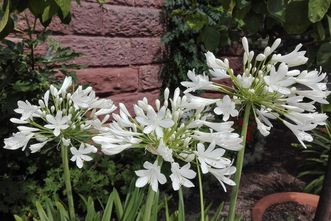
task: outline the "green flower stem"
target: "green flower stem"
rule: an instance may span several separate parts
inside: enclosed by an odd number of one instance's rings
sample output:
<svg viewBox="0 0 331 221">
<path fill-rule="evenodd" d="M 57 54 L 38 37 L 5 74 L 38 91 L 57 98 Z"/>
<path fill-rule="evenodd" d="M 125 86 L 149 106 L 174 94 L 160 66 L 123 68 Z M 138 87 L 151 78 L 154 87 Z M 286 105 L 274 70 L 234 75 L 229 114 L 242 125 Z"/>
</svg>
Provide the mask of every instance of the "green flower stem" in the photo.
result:
<svg viewBox="0 0 331 221">
<path fill-rule="evenodd" d="M 243 164 L 244 156 L 246 141 L 247 130 L 249 121 L 250 112 L 252 108 L 252 104 L 247 104 L 245 108 L 244 116 L 241 134 L 243 141 L 242 143 L 243 147 L 237 154 L 236 167 L 237 170 L 235 174 L 234 181 L 237 185 L 232 188 L 230 203 L 230 206 L 228 216 L 228 221 L 233 221 L 235 220 L 236 212 L 237 196 L 238 197 L 240 183 L 240 179 L 241 177 Z"/>
<path fill-rule="evenodd" d="M 203 189 L 202 182 L 201 172 L 199 166 L 198 160 L 196 158 L 197 168 L 198 175 L 199 185 L 200 201 L 201 218 L 200 219 L 201 221 L 205 221 L 205 217 L 204 204 Z"/>
<path fill-rule="evenodd" d="M 153 188 L 149 187 L 147 198 L 146 205 L 144 212 L 144 216 L 143 220 L 146 221 L 150 221 L 151 214 L 151 210 L 152 208 L 155 195 L 155 192 L 151 189 Z"/>
<path fill-rule="evenodd" d="M 68 147 L 62 144 L 61 147 L 62 162 L 63 164 L 64 176 L 66 191 L 67 196 L 68 200 L 69 213 L 70 221 L 74 221 L 76 220 L 75 213 L 74 203 L 73 199 L 71 183 L 69 166 L 68 157 Z"/>
</svg>

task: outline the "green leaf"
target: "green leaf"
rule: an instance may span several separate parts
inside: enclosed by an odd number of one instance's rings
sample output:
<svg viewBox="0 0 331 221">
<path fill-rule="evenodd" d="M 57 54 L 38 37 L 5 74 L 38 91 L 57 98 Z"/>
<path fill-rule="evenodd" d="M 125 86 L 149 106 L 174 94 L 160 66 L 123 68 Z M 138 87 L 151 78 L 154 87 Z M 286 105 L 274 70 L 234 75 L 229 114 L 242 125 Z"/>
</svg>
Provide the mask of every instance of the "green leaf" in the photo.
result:
<svg viewBox="0 0 331 221">
<path fill-rule="evenodd" d="M 286 31 L 290 34 L 301 34 L 305 31 L 307 30 L 311 23 L 308 19 L 308 5 L 306 1 L 304 0 L 295 0 L 297 1 L 292 1 L 288 2 L 286 9 L 286 22 L 284 23 L 284 27 Z"/>
<path fill-rule="evenodd" d="M 329 35 L 331 35 L 331 17 L 327 15 L 326 18 L 327 16 L 328 25 Z"/>
<path fill-rule="evenodd" d="M 321 45 L 317 53 L 316 60 L 316 64 L 321 66 L 328 71 L 331 71 L 331 42 L 326 42 Z"/>
<path fill-rule="evenodd" d="M 213 51 L 218 48 L 220 41 L 220 33 L 217 29 L 216 31 L 216 27 L 208 26 L 207 26 L 201 30 L 199 37 L 200 41 L 202 41 L 206 49 L 210 51 Z"/>
<path fill-rule="evenodd" d="M 42 14 L 42 22 L 45 23 L 46 23 L 51 20 L 52 17 L 56 14 L 58 10 L 58 6 L 57 5 L 53 0 L 50 0 L 47 2 L 48 4 L 45 8 Z"/>
<path fill-rule="evenodd" d="M 121 220 L 121 218 L 123 215 L 123 207 L 121 201 L 121 200 L 118 193 L 116 189 L 114 189 L 111 194 L 113 195 L 113 196 L 115 207 L 116 212 L 118 220 Z"/>
<path fill-rule="evenodd" d="M 46 1 L 42 0 L 29 0 L 28 2 L 28 6 L 33 15 L 37 17 L 41 16 L 44 10 L 47 5 Z"/>
<path fill-rule="evenodd" d="M 9 18 L 10 10 L 10 0 L 7 1 L 7 2 L 5 11 L 1 19 L 0 24 L 0 32 L 3 31 L 7 24 Z"/>
<path fill-rule="evenodd" d="M 316 23 L 316 27 L 315 25 L 317 32 L 318 36 L 318 40 L 321 41 L 323 41 L 325 38 L 325 32 L 322 22 L 320 22 Z"/>
<path fill-rule="evenodd" d="M 186 24 L 192 29 L 197 31 L 202 29 L 204 26 L 208 24 L 208 18 L 207 16 L 200 13 L 191 13 L 185 17 Z"/>
<path fill-rule="evenodd" d="M 20 217 L 16 215 L 14 215 L 14 217 L 15 221 L 22 221 L 24 220 Z"/>
<path fill-rule="evenodd" d="M 258 32 L 262 29 L 264 25 L 263 24 L 263 16 L 255 13 L 251 13 L 245 18 L 246 27 L 249 33 L 253 33 L 254 34 Z"/>
<path fill-rule="evenodd" d="M 56 4 L 58 5 L 62 12 L 64 18 L 68 16 L 69 13 L 71 8 L 71 0 L 55 0 Z"/>
<path fill-rule="evenodd" d="M 330 6 L 331 0 L 309 0 L 308 7 L 308 17 L 311 22 L 314 23 L 321 21 L 327 12 Z"/>
<path fill-rule="evenodd" d="M 111 220 L 111 216 L 113 207 L 114 199 L 112 194 L 110 194 L 105 208 L 104 211 L 102 218 L 102 220 L 100 221 L 107 221 Z"/>
<path fill-rule="evenodd" d="M 268 0 L 267 3 L 267 9 L 271 16 L 281 23 L 285 23 L 286 17 L 286 5 L 285 0 Z"/>
<path fill-rule="evenodd" d="M 40 202 L 37 201 L 36 204 L 37 211 L 40 219 L 42 221 L 49 221 L 45 211 L 40 203 Z"/>
</svg>

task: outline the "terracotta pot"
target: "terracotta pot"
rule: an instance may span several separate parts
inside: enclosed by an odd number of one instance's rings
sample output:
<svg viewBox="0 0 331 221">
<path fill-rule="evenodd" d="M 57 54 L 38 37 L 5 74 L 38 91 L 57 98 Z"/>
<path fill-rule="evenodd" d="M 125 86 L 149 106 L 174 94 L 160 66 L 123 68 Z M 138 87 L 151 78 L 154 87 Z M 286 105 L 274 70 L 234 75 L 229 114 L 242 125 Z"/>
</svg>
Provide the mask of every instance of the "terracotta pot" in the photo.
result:
<svg viewBox="0 0 331 221">
<path fill-rule="evenodd" d="M 292 201 L 302 205 L 305 205 L 316 208 L 319 200 L 319 196 L 317 195 L 305 193 L 297 192 L 283 192 L 281 193 L 277 193 L 265 196 L 260 200 L 257 202 L 252 210 L 252 220 L 255 221 L 262 221 L 262 219 L 263 215 L 266 210 L 266 209 L 275 204 Z"/>
</svg>

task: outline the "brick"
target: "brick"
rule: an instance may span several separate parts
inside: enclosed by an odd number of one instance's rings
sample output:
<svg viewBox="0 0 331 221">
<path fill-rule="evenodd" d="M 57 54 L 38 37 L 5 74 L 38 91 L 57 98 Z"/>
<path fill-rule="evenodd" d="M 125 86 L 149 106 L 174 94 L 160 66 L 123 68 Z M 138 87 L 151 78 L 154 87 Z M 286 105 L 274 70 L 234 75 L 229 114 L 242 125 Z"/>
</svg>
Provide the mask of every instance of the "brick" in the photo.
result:
<svg viewBox="0 0 331 221">
<path fill-rule="evenodd" d="M 134 0 L 135 6 L 142 7 L 152 7 L 159 8 L 163 6 L 165 1 L 166 0 Z"/>
<path fill-rule="evenodd" d="M 151 36 L 161 36 L 164 31 L 164 28 L 162 24 L 162 19 L 161 10 L 157 9 L 139 8 L 119 6 L 108 5 L 104 5 L 103 14 L 103 34 L 113 36 L 123 36 L 127 37 L 134 36 L 144 37 Z"/>
<path fill-rule="evenodd" d="M 82 53 L 82 56 L 76 59 L 74 63 L 81 64 L 86 64 L 90 66 L 119 66 L 145 64 L 158 63 L 163 60 L 164 47 L 161 43 L 159 38 L 119 38 L 97 37 L 77 36 L 68 35 L 64 36 L 52 36 L 64 46 L 70 47 L 74 50 Z"/>
<path fill-rule="evenodd" d="M 131 48 L 133 53 L 129 54 L 131 55 L 131 59 L 133 60 L 135 64 L 149 64 L 153 63 L 162 62 L 164 59 L 165 46 L 162 44 L 160 38 L 132 38 L 131 41 Z"/>
<path fill-rule="evenodd" d="M 134 0 L 106 0 L 105 3 L 105 4 L 118 5 L 133 6 L 134 6 Z M 97 1 L 95 0 L 83 0 L 80 2 L 91 2 L 95 3 Z"/>
<path fill-rule="evenodd" d="M 103 11 L 102 6 L 101 8 L 99 4 L 93 3 L 87 3 L 83 2 L 79 5 L 75 4 L 72 8 L 72 20 L 71 22 L 73 31 L 76 33 L 80 34 L 101 35 L 102 31 L 102 19 Z"/>
<path fill-rule="evenodd" d="M 243 70 L 242 57 L 227 57 L 227 58 L 229 61 L 230 67 L 233 69 L 235 74 L 241 73 L 239 74 L 241 74 Z"/>
<path fill-rule="evenodd" d="M 98 94 L 120 93 L 134 91 L 138 90 L 138 69 L 132 68 L 89 68 L 87 69 L 77 70 L 77 76 L 81 84 L 88 84 L 93 87 Z"/>
<path fill-rule="evenodd" d="M 124 103 L 131 114 L 132 114 L 134 113 L 133 109 L 133 105 L 137 103 L 137 101 L 143 99 L 145 96 L 153 107 L 155 103 L 155 99 L 159 98 L 160 96 L 160 91 L 158 90 L 152 90 L 154 91 L 147 92 L 127 93 L 114 95 L 107 98 L 109 98 L 117 105 L 120 103 Z"/>
<path fill-rule="evenodd" d="M 65 34 L 70 34 L 72 33 L 72 29 L 70 24 L 62 24 L 62 23 L 59 17 L 55 16 L 54 15 L 51 22 L 47 28 L 47 29 L 52 31 L 53 32 Z M 28 25 L 26 20 L 25 15 L 26 14 L 28 22 L 31 27 L 33 26 L 35 17 L 32 15 L 30 11 L 26 10 L 25 12 L 18 15 L 17 23 L 16 27 L 20 30 L 24 31 L 28 30 Z M 43 31 L 44 27 L 41 23 L 40 23 L 39 18 L 36 23 L 35 31 L 38 32 L 39 32 Z"/>
<path fill-rule="evenodd" d="M 160 78 L 161 70 L 161 65 L 148 65 L 144 66 L 140 66 L 139 69 L 139 86 L 141 90 L 147 90 L 151 89 L 160 88 L 162 83 Z"/>
<path fill-rule="evenodd" d="M 103 40 L 105 39 L 94 37 L 96 38 L 80 36 L 66 35 L 68 36 L 53 36 L 53 39 L 54 38 L 60 42 L 62 46 L 64 46 L 69 47 L 78 52 L 82 53 L 83 54 L 72 63 L 80 64 L 83 64 L 91 66 L 102 66 L 102 62 L 100 61 L 100 57 L 103 50 L 104 43 Z"/>
</svg>

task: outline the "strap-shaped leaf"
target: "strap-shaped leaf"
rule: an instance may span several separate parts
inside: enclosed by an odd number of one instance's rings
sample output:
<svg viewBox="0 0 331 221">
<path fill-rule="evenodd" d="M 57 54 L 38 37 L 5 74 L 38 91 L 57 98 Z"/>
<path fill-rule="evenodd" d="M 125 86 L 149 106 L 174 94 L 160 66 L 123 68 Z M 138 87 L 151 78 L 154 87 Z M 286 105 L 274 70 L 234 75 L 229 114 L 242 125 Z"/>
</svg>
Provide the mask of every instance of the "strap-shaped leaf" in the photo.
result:
<svg viewBox="0 0 331 221">
<path fill-rule="evenodd" d="M 3 31 L 4 27 L 5 28 L 9 18 L 10 10 L 10 0 L 8 0 L 6 6 L 4 14 L 1 19 L 0 24 L 0 32 Z"/>
</svg>

